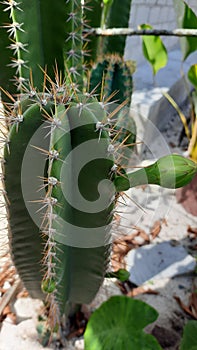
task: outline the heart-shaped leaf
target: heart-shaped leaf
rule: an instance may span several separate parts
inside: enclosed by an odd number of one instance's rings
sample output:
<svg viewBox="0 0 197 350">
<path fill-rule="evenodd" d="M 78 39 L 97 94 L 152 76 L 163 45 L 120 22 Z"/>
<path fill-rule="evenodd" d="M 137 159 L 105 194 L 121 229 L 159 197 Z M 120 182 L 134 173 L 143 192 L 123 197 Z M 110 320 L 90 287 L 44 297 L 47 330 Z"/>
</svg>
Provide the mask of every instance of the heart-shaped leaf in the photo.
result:
<svg viewBox="0 0 197 350">
<path fill-rule="evenodd" d="M 158 312 L 153 308 L 147 304 L 139 300 L 135 300 L 124 296 L 114 296 L 100 306 L 92 315 L 89 321 L 84 335 L 85 341 L 85 350 L 118 350 L 122 349 L 149 350 L 162 350 L 156 339 L 151 335 L 143 332 L 143 328 L 156 320 L 158 316 Z"/>
<path fill-rule="evenodd" d="M 188 322 L 184 328 L 183 337 L 181 343 L 181 345 L 180 350 L 197 350 L 197 321 L 190 320 L 192 321 L 188 321 Z"/>
</svg>

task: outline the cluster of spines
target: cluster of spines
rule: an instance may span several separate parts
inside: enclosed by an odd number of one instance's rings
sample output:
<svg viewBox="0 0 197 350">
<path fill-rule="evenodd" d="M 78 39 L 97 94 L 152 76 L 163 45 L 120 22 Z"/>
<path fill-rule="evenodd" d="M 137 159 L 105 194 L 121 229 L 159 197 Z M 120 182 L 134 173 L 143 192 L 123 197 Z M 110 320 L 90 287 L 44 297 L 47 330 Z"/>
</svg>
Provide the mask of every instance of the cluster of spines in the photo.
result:
<svg viewBox="0 0 197 350">
<path fill-rule="evenodd" d="M 66 0 L 64 4 L 65 8 L 64 17 L 64 39 L 62 43 L 62 53 L 64 54 L 67 70 L 64 74 L 69 75 L 75 87 L 80 89 L 83 88 L 83 73 L 86 69 L 86 65 L 85 61 L 88 54 L 85 48 L 88 37 L 83 35 L 83 28 L 88 26 L 84 17 L 84 8 L 89 11 L 88 2 L 89 1 L 85 0 L 82 6 L 81 0 Z M 34 72 L 36 64 L 42 66 L 42 69 L 47 68 L 41 64 L 45 62 L 34 62 L 28 59 L 29 51 L 29 43 L 25 41 L 29 40 L 26 34 L 25 18 L 19 24 L 21 17 L 21 13 L 24 12 L 23 1 L 6 0 L 1 3 L 5 6 L 4 11 L 10 11 L 10 23 L 5 23 L 4 27 L 7 31 L 11 42 L 9 47 L 13 52 L 13 57 L 10 62 L 9 66 L 15 69 L 16 74 L 15 81 L 18 91 L 21 91 L 21 87 L 28 82 L 31 68 Z M 55 65 L 55 60 L 58 63 L 55 57 L 55 48 L 54 50 L 54 60 L 53 65 Z M 41 85 L 36 82 L 40 89 Z M 63 33 L 57 33 L 58 36 Z M 30 67 L 32 63 L 34 67 Z M 59 65 L 61 65 L 61 58 Z"/>
<path fill-rule="evenodd" d="M 13 59 L 12 57 L 11 62 L 9 65 L 10 67 L 15 68 L 16 72 L 15 82 L 16 82 L 18 90 L 20 91 L 21 90 L 21 86 L 24 84 L 26 79 L 22 77 L 22 73 L 21 70 L 23 67 L 27 69 L 28 68 L 26 64 L 27 62 L 24 61 L 21 56 L 22 51 L 28 52 L 28 43 L 23 43 L 18 40 L 18 32 L 24 32 L 24 24 L 22 23 L 18 23 L 14 15 L 14 10 L 22 11 L 21 4 L 20 2 L 12 0 L 6 0 L 2 2 L 5 6 L 4 12 L 5 11 L 9 11 L 10 13 L 11 22 L 7 24 L 4 25 L 4 28 L 6 28 L 8 33 L 8 35 L 11 41 L 11 43 L 9 47 L 13 52 Z"/>
<path fill-rule="evenodd" d="M 91 99 L 95 96 L 88 93 L 82 99 L 78 97 L 77 92 L 74 92 L 72 85 L 70 91 L 68 91 L 68 85 L 60 80 L 57 73 L 55 82 L 52 82 L 45 72 L 44 80 L 49 80 L 50 88 L 48 88 L 46 83 L 42 93 L 38 93 L 32 82 L 31 84 L 23 86 L 24 93 L 17 98 L 10 96 L 12 104 L 8 105 L 6 118 L 8 121 L 9 125 L 15 125 L 20 132 L 20 125 L 23 121 L 23 113 L 32 104 L 37 104 L 42 112 L 43 118 L 46 122 L 46 136 L 52 136 L 56 128 L 61 128 L 61 120 L 57 118 L 56 112 L 47 113 L 44 108 L 49 102 L 55 105 L 55 112 L 59 105 L 64 105 L 65 109 L 69 108 L 69 103 L 74 99 L 77 103 L 77 108 L 79 108 L 79 118 L 82 111 L 87 110 L 91 107 Z M 42 179 L 46 192 L 45 198 L 41 199 L 41 210 L 46 210 L 43 221 L 42 231 L 45 237 L 45 245 L 43 255 L 43 267 L 45 271 L 42 288 L 48 294 L 48 298 L 50 302 L 50 323 L 51 329 L 54 329 L 60 321 L 60 310 L 59 310 L 56 285 L 56 271 L 55 267 L 57 256 L 61 256 L 61 252 L 57 252 L 60 248 L 54 239 L 54 224 L 56 219 L 54 209 L 54 207 L 60 205 L 57 198 L 53 198 L 53 191 L 54 187 L 61 185 L 58 179 L 50 175 L 50 170 L 54 161 L 60 160 L 60 151 L 52 148 L 48 150 L 41 150 L 46 156 L 48 163 L 48 176 Z M 95 131 L 98 135 L 99 141 L 103 132 L 107 132 L 111 138 L 111 142 L 108 148 L 108 155 L 112 154 L 116 162 L 110 171 L 109 178 L 113 179 L 115 175 L 121 175 L 120 156 L 119 151 L 122 145 L 117 144 L 117 134 L 122 131 L 114 129 L 114 119 L 112 124 L 111 119 L 118 110 L 114 110 L 103 120 L 99 120 L 95 125 Z M 101 101 L 100 106 L 106 111 L 111 102 L 109 98 L 105 101 Z M 119 111 L 123 106 L 117 106 Z M 52 310 L 56 310 L 55 314 Z"/>
<path fill-rule="evenodd" d="M 104 59 L 103 58 L 99 59 L 97 64 L 93 67 L 90 78 L 90 90 L 95 89 L 95 93 L 97 93 L 99 97 L 105 96 L 106 99 L 113 94 L 111 100 L 115 101 L 120 104 L 127 100 L 127 105 L 130 105 L 133 84 L 132 83 L 132 75 L 135 69 L 134 64 L 129 61 L 123 61 L 125 60 L 117 54 L 115 55 L 106 55 Z"/>
<path fill-rule="evenodd" d="M 66 50 L 65 54 L 66 62 L 71 79 L 75 84 L 75 88 L 83 88 L 83 75 L 85 71 L 86 73 L 87 68 L 86 63 L 86 57 L 90 55 L 86 49 L 87 43 L 89 40 L 87 34 L 83 36 L 83 29 L 89 26 L 84 14 L 87 11 L 92 11 L 92 8 L 88 6 L 88 0 L 85 0 L 82 5 L 81 0 L 67 0 L 67 4 L 68 8 L 66 24 L 66 41 L 65 39 L 66 44 L 65 46 Z"/>
</svg>

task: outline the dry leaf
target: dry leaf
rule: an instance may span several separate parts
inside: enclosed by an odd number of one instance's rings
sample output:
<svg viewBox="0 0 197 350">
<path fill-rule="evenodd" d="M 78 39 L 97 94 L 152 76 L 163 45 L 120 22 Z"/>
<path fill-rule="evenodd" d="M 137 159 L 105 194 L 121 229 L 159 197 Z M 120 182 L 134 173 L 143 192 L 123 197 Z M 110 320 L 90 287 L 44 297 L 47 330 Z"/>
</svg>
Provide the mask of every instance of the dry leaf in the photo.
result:
<svg viewBox="0 0 197 350">
<path fill-rule="evenodd" d="M 183 303 L 179 297 L 175 296 L 174 297 L 174 298 L 178 303 L 183 310 L 193 318 L 197 320 L 197 292 L 196 287 L 194 287 L 194 291 L 191 294 L 189 299 L 189 303 L 188 306 Z"/>
<path fill-rule="evenodd" d="M 189 301 L 189 307 L 191 310 L 193 314 L 195 319 L 197 319 L 197 290 L 194 290 L 191 295 Z"/>
<path fill-rule="evenodd" d="M 161 226 L 161 221 L 158 220 L 157 222 L 156 220 L 152 228 L 151 229 L 150 234 L 152 237 L 152 239 L 155 239 L 159 234 L 161 230 L 162 224 Z"/>
<path fill-rule="evenodd" d="M 197 228 L 195 228 L 190 226 L 189 225 L 187 229 L 188 235 L 190 238 L 190 239 L 194 240 L 193 239 L 197 238 Z"/>
<path fill-rule="evenodd" d="M 139 287 L 134 288 L 126 294 L 128 295 L 126 296 L 132 297 L 142 294 L 153 294 L 157 295 L 159 294 L 158 291 L 156 291 L 146 287 L 141 286 Z"/>
<path fill-rule="evenodd" d="M 150 240 L 148 234 L 143 230 L 137 227 L 135 227 L 136 232 L 133 233 L 128 235 L 124 235 L 120 237 L 113 242 L 112 252 L 111 263 L 114 270 L 117 270 L 122 268 L 126 268 L 125 256 L 127 255 L 130 250 L 135 249 L 146 244 L 150 242 Z M 137 236 L 142 238 L 142 242 L 139 242 L 139 240 L 137 240 Z"/>
<path fill-rule="evenodd" d="M 194 228 L 189 225 L 187 231 L 187 232 L 191 233 L 195 233 L 193 234 L 197 235 L 197 228 Z"/>
</svg>

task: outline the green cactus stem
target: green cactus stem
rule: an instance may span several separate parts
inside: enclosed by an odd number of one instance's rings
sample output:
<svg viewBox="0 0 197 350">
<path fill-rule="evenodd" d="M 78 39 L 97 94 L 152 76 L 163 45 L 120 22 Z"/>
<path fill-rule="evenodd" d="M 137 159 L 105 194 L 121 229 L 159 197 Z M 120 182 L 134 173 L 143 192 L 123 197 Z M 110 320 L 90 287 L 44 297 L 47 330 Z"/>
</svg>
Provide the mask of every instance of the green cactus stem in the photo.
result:
<svg viewBox="0 0 197 350">
<path fill-rule="evenodd" d="M 27 147 L 32 137 L 37 130 L 43 123 L 43 111 L 40 105 L 37 103 L 28 108 L 23 115 L 16 113 L 10 120 L 12 126 L 9 135 L 10 142 L 5 146 L 4 157 L 4 184 L 6 191 L 7 206 L 9 221 L 9 233 L 11 248 L 13 259 L 20 276 L 26 287 L 30 292 L 32 297 L 43 298 L 41 291 L 42 271 L 40 264 L 42 258 L 43 242 L 38 226 L 31 218 L 27 208 L 23 195 L 23 191 L 21 183 L 21 174 L 24 155 Z M 30 181 L 30 184 L 26 183 L 29 199 L 33 201 L 37 198 L 37 194 L 33 193 L 32 184 L 30 179 L 26 179 L 26 182 Z M 43 162 L 43 156 L 40 158 L 36 151 L 30 162 Z M 52 106 L 49 102 L 44 110 L 50 113 Z"/>
<path fill-rule="evenodd" d="M 98 97 L 101 101 L 103 95 L 106 99 L 111 96 L 111 101 L 116 101 L 120 104 L 127 100 L 128 106 L 130 105 L 132 92 L 133 88 L 132 75 L 135 69 L 133 62 L 127 61 L 126 62 L 118 55 L 107 55 L 104 60 L 103 58 L 96 63 L 91 72 L 90 81 L 90 85 L 89 90 L 94 92 Z"/>
<path fill-rule="evenodd" d="M 0 3 L 0 25 L 1 23 L 0 30 L 0 67 L 1 67 L 0 72 L 0 85 L 3 90 L 5 90 L 1 92 L 1 98 L 3 102 L 5 102 L 9 103 L 10 99 L 7 95 L 4 91 L 6 91 L 10 91 L 8 92 L 13 95 L 17 93 L 17 91 L 16 86 L 15 86 L 13 81 L 13 77 L 15 73 L 15 69 L 11 67 L 10 66 L 10 47 L 11 43 L 8 37 L 6 29 L 1 26 L 3 25 L 7 25 L 11 24 L 11 20 L 9 15 L 9 11 L 5 11 L 5 7 L 4 4 Z"/>
<path fill-rule="evenodd" d="M 58 91 L 53 101 L 50 93 L 42 95 L 44 99 L 39 94 L 33 98 L 34 103 L 29 106 L 25 104 L 24 114 L 19 116 L 15 107 L 9 137 L 9 147 L 5 146 L 4 182 L 6 191 L 7 209 L 9 217 L 9 232 L 14 263 L 27 289 L 33 297 L 43 298 L 46 292 L 51 304 L 51 310 L 55 308 L 55 316 L 51 313 L 53 327 L 57 324 L 59 318 L 64 312 L 68 312 L 74 304 L 89 303 L 94 297 L 103 281 L 108 264 L 110 248 L 110 231 L 114 205 L 114 186 L 110 186 L 114 161 L 113 155 L 108 150 L 111 142 L 108 131 L 102 130 L 101 134 L 97 127 L 98 119 L 103 120 L 107 119 L 107 115 L 102 106 L 95 98 L 80 96 L 64 103 L 61 95 Z M 28 149 L 32 149 L 31 166 L 34 170 L 30 170 L 28 164 Z M 78 165 L 81 159 L 87 162 L 79 172 Z M 39 130 L 37 144 L 33 148 L 34 136 Z M 101 196 L 102 202 L 92 211 L 91 209 Z M 80 205 L 79 192 L 85 201 L 79 208 L 74 205 Z M 91 150 L 92 158 L 85 159 Z M 41 180 L 42 193 L 38 194 Z M 77 193 L 77 181 L 80 189 Z"/>
<path fill-rule="evenodd" d="M 133 150 L 136 139 L 136 126 L 134 121 L 129 112 L 129 107 L 131 102 L 132 90 L 133 86 L 132 79 L 132 74 L 134 71 L 134 64 L 129 61 L 125 62 L 119 55 L 109 55 L 104 59 L 97 63 L 93 68 L 91 72 L 90 83 L 89 89 L 95 93 L 100 100 L 109 99 L 110 103 L 108 109 L 109 113 L 114 114 L 110 121 L 112 129 L 114 130 L 116 134 L 115 138 L 118 144 L 126 147 L 120 147 L 119 152 L 120 157 L 119 160 L 119 164 L 123 165 L 127 165 L 131 156 L 131 150 Z M 117 112 L 113 113 L 119 105 L 120 109 Z M 112 137 L 115 135 L 112 131 Z"/>
<path fill-rule="evenodd" d="M 129 23 L 131 4 L 132 0 L 124 0 L 124 6 L 123 3 L 119 0 L 113 0 L 113 1 L 110 7 L 109 12 L 105 21 L 105 28 L 127 28 Z M 126 37 L 124 36 L 115 37 L 111 36 L 112 37 L 108 37 L 104 38 L 103 53 L 106 54 L 118 54 L 121 56 L 125 55 L 124 54 L 125 45 Z"/>
<path fill-rule="evenodd" d="M 87 53 L 83 49 L 83 45 L 82 32 L 84 24 L 84 21 L 82 13 L 82 7 L 81 0 L 67 0 L 66 3 L 66 11 L 67 13 L 65 23 L 65 28 L 66 34 L 64 40 L 65 40 L 64 55 L 66 61 L 66 65 L 70 76 L 69 83 L 76 84 L 78 88 L 82 89 L 83 85 L 83 74 L 84 66 L 83 68 L 84 56 Z"/>
<path fill-rule="evenodd" d="M 158 185 L 165 188 L 172 188 L 172 189 L 184 186 L 190 182 L 197 172 L 197 164 L 191 160 L 179 155 L 173 154 L 161 158 L 156 162 L 149 166 L 143 168 L 131 173 L 127 174 L 123 176 L 116 177 L 115 182 L 116 190 L 119 192 L 127 190 L 132 187 L 148 184 L 153 184 Z"/>
<path fill-rule="evenodd" d="M 6 26 L 9 36 L 12 41 L 11 47 L 16 54 L 10 63 L 12 68 L 14 66 L 17 76 L 19 73 L 19 89 L 26 80 L 28 83 L 30 76 L 30 71 L 32 72 L 34 85 L 36 87 L 42 92 L 43 87 L 43 73 L 40 67 L 44 70 L 46 70 L 51 79 L 54 79 L 54 67 L 58 67 L 58 72 L 64 76 L 64 68 L 63 49 L 65 38 L 66 0 L 60 0 L 56 3 L 52 0 L 47 1 L 47 10 L 45 1 L 34 0 L 30 5 L 28 1 L 23 0 L 19 1 L 5 2 L 11 11 L 12 24 L 10 23 Z"/>
<path fill-rule="evenodd" d="M 86 23 L 89 29 L 90 28 L 95 28 L 100 27 L 101 23 L 102 12 L 103 6 L 103 0 L 90 0 L 87 5 L 84 9 L 84 15 Z M 86 63 L 92 63 L 96 61 L 98 54 L 99 50 L 99 46 L 100 40 L 98 36 L 91 36 L 93 35 L 87 37 L 87 42 L 85 42 L 85 48 L 87 51 Z"/>
</svg>

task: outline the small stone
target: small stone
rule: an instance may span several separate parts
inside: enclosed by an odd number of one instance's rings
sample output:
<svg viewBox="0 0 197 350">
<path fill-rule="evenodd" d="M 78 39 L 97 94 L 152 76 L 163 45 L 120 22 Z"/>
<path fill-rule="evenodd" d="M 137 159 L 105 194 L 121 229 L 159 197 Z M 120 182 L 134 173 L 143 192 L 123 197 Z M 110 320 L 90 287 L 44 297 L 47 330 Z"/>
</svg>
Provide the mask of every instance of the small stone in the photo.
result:
<svg viewBox="0 0 197 350">
<path fill-rule="evenodd" d="M 37 318 L 39 311 L 41 308 L 43 304 L 40 300 L 34 299 L 32 299 L 28 297 L 29 298 L 21 298 L 17 299 L 14 305 L 14 309 L 16 314 L 16 322 L 19 323 L 25 320 L 32 318 Z"/>
<path fill-rule="evenodd" d="M 74 346 L 75 344 L 75 350 L 84 350 L 84 339 L 79 339 L 81 340 L 76 340 Z"/>
<path fill-rule="evenodd" d="M 5 282 L 3 286 L 3 290 L 6 290 L 10 289 L 11 285 L 8 281 L 5 281 Z"/>
</svg>

